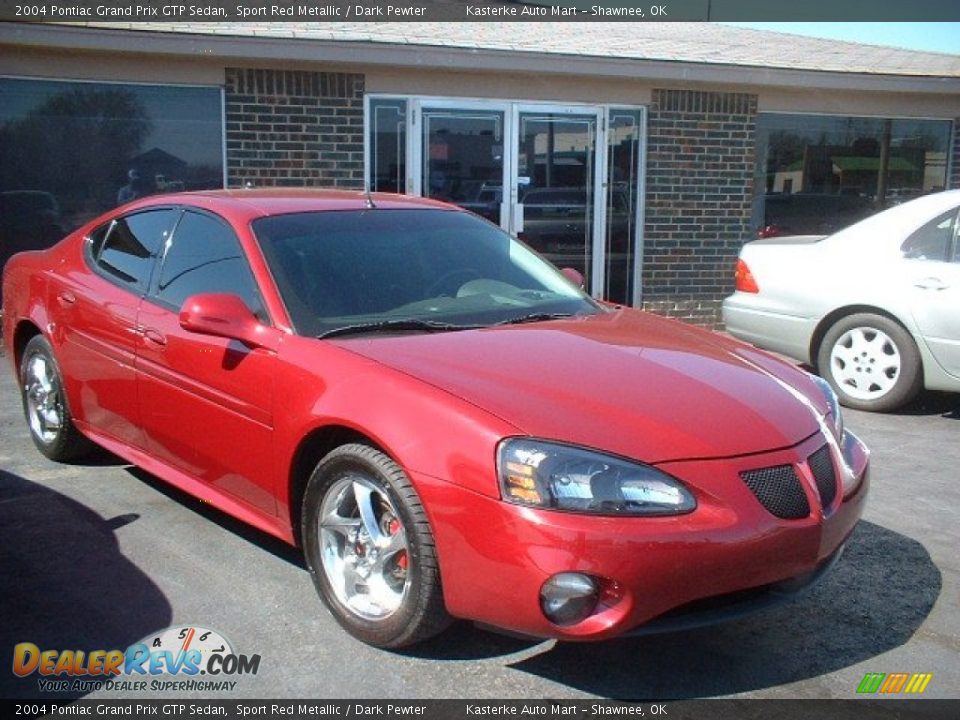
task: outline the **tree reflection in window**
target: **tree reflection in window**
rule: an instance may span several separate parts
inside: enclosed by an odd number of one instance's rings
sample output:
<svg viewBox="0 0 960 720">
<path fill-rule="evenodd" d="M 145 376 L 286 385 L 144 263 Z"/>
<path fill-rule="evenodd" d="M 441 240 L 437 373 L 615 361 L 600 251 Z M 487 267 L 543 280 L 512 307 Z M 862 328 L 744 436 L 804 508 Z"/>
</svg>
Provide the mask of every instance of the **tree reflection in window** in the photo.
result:
<svg viewBox="0 0 960 720">
<path fill-rule="evenodd" d="M 757 130 L 757 165 L 755 180 L 754 226 L 764 235 L 832 233 L 875 212 L 924 194 L 943 190 L 946 183 L 947 152 L 951 128 L 950 121 L 760 113 Z"/>
</svg>

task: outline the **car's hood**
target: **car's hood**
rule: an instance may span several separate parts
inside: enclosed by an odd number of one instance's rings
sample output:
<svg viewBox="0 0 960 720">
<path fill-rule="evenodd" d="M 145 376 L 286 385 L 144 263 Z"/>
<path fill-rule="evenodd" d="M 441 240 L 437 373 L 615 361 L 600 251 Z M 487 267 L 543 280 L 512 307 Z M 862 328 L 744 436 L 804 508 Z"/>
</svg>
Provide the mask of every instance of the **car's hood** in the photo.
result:
<svg viewBox="0 0 960 720">
<path fill-rule="evenodd" d="M 436 334 L 354 338 L 335 341 L 343 347 L 447 391 L 507 421 L 525 434 L 599 448 L 647 462 L 740 455 L 794 445 L 818 430 L 818 424 L 811 403 L 798 399 L 797 386 L 823 412 L 824 404 L 803 372 L 731 340 L 631 309 L 591 317 Z"/>
</svg>

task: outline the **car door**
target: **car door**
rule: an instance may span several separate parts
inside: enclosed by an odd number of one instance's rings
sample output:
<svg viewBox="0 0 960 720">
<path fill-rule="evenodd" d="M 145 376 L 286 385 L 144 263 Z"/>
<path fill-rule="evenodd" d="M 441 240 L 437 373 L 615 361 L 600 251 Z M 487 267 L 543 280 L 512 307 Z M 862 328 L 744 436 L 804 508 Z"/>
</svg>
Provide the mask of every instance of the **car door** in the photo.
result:
<svg viewBox="0 0 960 720">
<path fill-rule="evenodd" d="M 58 351 L 75 417 L 96 431 L 131 446 L 142 448 L 144 443 L 136 400 L 134 358 L 138 343 L 136 315 L 141 299 L 149 284 L 156 258 L 170 232 L 176 213 L 172 208 L 159 208 L 129 214 L 118 218 L 94 230 L 84 243 L 87 269 L 54 276 L 49 292 L 62 336 Z"/>
<path fill-rule="evenodd" d="M 267 322 L 260 295 L 238 238 L 225 220 L 204 212 L 186 209 L 165 249 L 149 292 L 137 315 L 142 337 L 137 356 L 138 397 L 149 453 L 187 474 L 266 513 L 275 514 L 275 502 L 272 490 L 272 405 L 275 353 L 262 348 L 253 349 L 233 340 L 190 332 L 179 325 L 179 312 L 186 297 L 200 293 L 234 293 Z"/>
<path fill-rule="evenodd" d="M 910 282 L 911 311 L 919 330 L 931 353 L 946 372 L 960 379 L 960 247 L 957 242 L 960 229 L 960 209 L 954 208 L 927 223 L 910 235 L 901 247 Z"/>
</svg>

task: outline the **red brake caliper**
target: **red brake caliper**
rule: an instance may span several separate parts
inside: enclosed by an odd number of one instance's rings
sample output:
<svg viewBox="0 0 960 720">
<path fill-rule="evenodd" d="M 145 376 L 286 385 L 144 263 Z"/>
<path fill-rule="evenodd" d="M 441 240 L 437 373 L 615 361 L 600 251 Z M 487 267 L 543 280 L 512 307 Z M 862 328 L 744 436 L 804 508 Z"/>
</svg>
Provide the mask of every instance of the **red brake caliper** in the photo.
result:
<svg viewBox="0 0 960 720">
<path fill-rule="evenodd" d="M 396 563 L 399 568 L 406 571 L 408 567 L 408 557 L 405 549 L 397 554 Z M 391 536 L 397 534 L 401 529 L 401 522 L 395 518 L 390 520 L 387 530 Z"/>
</svg>

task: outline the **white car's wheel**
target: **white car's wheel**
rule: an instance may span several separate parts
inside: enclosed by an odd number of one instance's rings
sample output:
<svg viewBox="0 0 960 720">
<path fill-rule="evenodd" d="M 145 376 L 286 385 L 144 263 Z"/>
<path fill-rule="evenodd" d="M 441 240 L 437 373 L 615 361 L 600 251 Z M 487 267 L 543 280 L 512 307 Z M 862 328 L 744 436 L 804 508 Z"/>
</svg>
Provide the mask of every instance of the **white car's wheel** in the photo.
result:
<svg viewBox="0 0 960 720">
<path fill-rule="evenodd" d="M 918 349 L 910 335 L 901 325 L 885 317 L 864 312 L 844 317 L 835 323 L 825 335 L 818 354 L 819 373 L 832 385 L 843 405 L 862 410 L 884 412 L 898 408 L 913 399 L 922 387 L 922 365 Z"/>
</svg>

